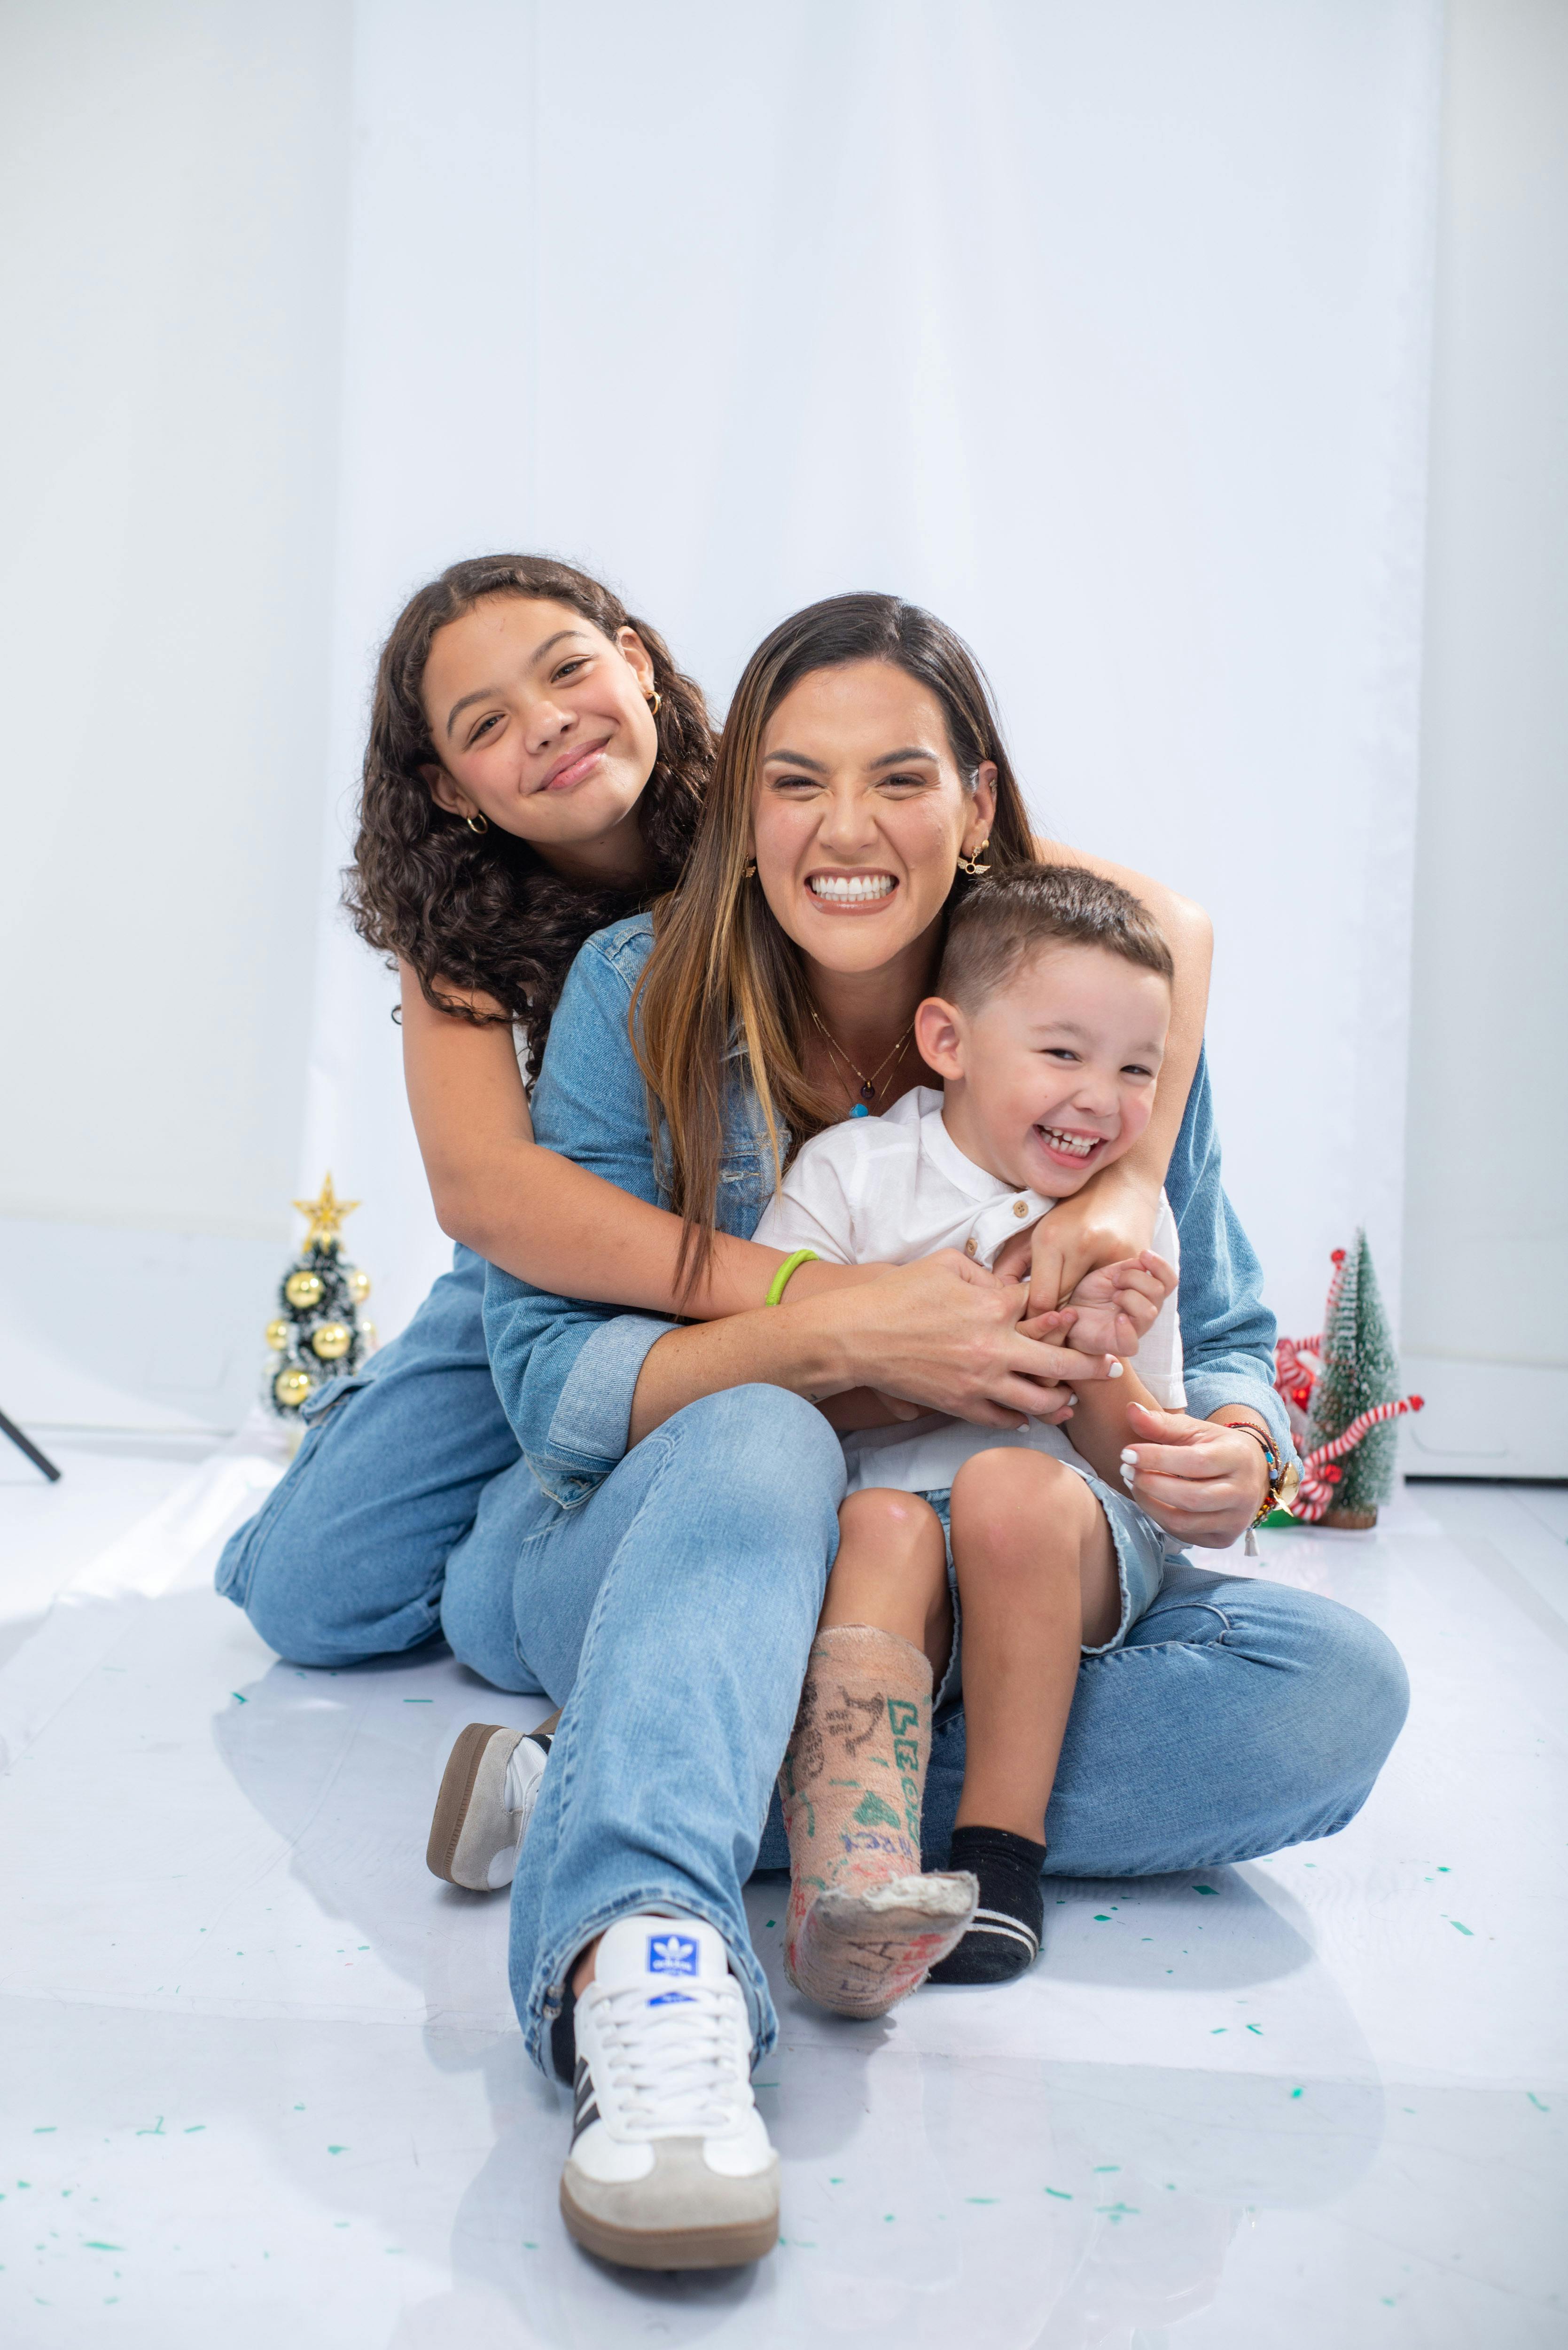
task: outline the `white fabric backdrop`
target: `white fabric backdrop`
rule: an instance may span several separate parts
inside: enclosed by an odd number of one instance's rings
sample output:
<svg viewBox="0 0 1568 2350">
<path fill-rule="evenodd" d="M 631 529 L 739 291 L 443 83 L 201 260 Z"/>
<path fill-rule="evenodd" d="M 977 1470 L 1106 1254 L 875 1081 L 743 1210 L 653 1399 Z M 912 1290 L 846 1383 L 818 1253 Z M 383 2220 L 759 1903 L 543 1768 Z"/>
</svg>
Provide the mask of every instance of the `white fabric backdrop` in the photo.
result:
<svg viewBox="0 0 1568 2350">
<path fill-rule="evenodd" d="M 1210 907 L 1220 937 L 1210 1035 L 1229 1180 L 1287 1327 L 1314 1324 L 1333 1247 L 1365 1220 L 1389 1292 L 1397 1293 L 1439 28 L 1438 0 L 1119 0 L 1088 10 L 1070 0 L 799 0 L 784 11 L 699 0 L 575 7 L 510 0 L 365 0 L 358 12 L 327 886 L 303 1182 L 332 1170 L 366 1204 L 350 1230 L 389 1334 L 443 1262 L 402 1100 L 390 983 L 328 909 L 344 854 L 375 648 L 405 593 L 455 556 L 506 546 L 553 550 L 607 574 L 723 704 L 749 647 L 789 608 L 850 586 L 892 588 L 941 611 L 982 656 L 1041 822 L 1181 886 Z"/>
</svg>

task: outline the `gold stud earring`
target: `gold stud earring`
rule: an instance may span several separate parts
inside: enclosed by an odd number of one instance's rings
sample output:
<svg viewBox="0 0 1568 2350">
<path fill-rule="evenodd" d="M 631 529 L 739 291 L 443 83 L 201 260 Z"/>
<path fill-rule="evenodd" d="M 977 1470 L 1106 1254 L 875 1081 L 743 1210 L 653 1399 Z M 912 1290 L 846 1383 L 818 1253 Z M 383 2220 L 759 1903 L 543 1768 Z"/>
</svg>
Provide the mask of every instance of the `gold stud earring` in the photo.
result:
<svg viewBox="0 0 1568 2350">
<path fill-rule="evenodd" d="M 748 880 L 755 877 L 757 870 L 756 861 L 753 859 L 748 861 L 744 868 L 742 879 Z"/>
<path fill-rule="evenodd" d="M 658 690 L 654 690 L 647 697 L 652 714 L 657 715 L 661 706 L 661 695 Z"/>
<path fill-rule="evenodd" d="M 464 819 L 468 827 L 473 833 L 482 835 L 489 830 L 488 819 L 481 813 L 472 813 Z"/>
<path fill-rule="evenodd" d="M 969 877 L 975 878 L 988 874 L 991 869 L 990 865 L 979 862 L 989 845 L 989 835 L 967 857 L 961 855 L 957 861 L 959 868 Z"/>
</svg>

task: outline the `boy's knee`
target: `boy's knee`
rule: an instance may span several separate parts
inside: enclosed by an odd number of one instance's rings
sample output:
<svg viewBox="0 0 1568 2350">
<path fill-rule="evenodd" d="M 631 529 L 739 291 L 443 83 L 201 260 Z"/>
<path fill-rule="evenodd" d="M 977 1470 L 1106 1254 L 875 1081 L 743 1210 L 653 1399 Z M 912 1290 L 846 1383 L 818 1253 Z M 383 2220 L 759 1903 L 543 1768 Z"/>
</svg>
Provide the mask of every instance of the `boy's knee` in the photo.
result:
<svg viewBox="0 0 1568 2350">
<path fill-rule="evenodd" d="M 953 1510 L 968 1516 L 1009 1516 L 1020 1510 L 1044 1513 L 1044 1524 L 1098 1507 L 1085 1480 L 1055 1456 L 1019 1448 L 998 1448 L 971 1456 L 957 1471 L 952 1487 Z"/>
<path fill-rule="evenodd" d="M 866 1538 L 898 1544 L 902 1548 L 912 1549 L 934 1543 L 939 1549 L 943 1548 L 940 1520 L 921 1495 L 892 1489 L 867 1488 L 846 1496 L 839 1510 L 841 1540 Z"/>
</svg>

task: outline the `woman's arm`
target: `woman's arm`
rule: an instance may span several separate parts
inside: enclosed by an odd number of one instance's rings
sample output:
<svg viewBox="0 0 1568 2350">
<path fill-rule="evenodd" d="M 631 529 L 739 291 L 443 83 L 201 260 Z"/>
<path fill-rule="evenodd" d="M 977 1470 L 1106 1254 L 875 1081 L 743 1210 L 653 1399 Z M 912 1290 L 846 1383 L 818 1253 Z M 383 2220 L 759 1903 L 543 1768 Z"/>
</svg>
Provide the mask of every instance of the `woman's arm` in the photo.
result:
<svg viewBox="0 0 1568 2350">
<path fill-rule="evenodd" d="M 443 1231 L 493 1263 L 542 1290 L 598 1302 L 703 1320 L 761 1306 L 784 1252 L 720 1233 L 705 1274 L 687 1295 L 677 1293 L 676 1267 L 681 1232 L 680 1220 L 536 1143 L 509 1024 L 478 1025 L 433 1008 L 407 965 L 401 967 L 401 1013 L 405 1076 L 410 1108 L 438 1220 Z M 804 1266 L 794 1278 L 793 1292 L 805 1300 L 874 1278 L 875 1268 L 821 1264 Z M 488 998 L 442 986 L 486 1013 L 499 1010 Z"/>
<path fill-rule="evenodd" d="M 1124 1257 L 1135 1257 L 1149 1245 L 1161 1188 L 1184 1115 L 1203 1041 L 1212 954 L 1212 927 L 1204 910 L 1150 878 L 1057 842 L 1037 838 L 1035 851 L 1042 860 L 1084 868 L 1119 884 L 1146 904 L 1165 935 L 1175 963 L 1171 1021 L 1150 1124 L 1133 1149 L 1057 1208 L 1035 1231 L 1033 1242 L 1030 1312 L 1034 1315 L 1061 1304 L 1085 1274 Z"/>
<path fill-rule="evenodd" d="M 853 1296 L 800 1297 L 797 1274 L 784 1305 L 673 1331 L 668 1322 L 545 1292 L 493 1267 L 486 1279 L 484 1322 L 495 1388 L 536 1479 L 566 1507 L 581 1500 L 640 1438 L 691 1401 L 742 1383 L 773 1382 L 815 1399 L 873 1383 L 913 1403 L 992 1425 L 1018 1426 L 1023 1413 L 1054 1414 L 1064 1403 L 1065 1351 L 1018 1335 L 1023 1295 L 951 1252 L 904 1268 L 860 1271 L 865 1277 Z M 626 1029 L 629 1001 L 648 941 L 624 927 L 590 942 L 578 956 L 562 995 L 533 1106 L 537 1139 L 605 1179 L 618 1213 L 623 1192 L 652 1204 L 658 1190 L 640 1076 Z M 740 1180 L 731 1207 L 735 1219 L 757 1212 Z M 754 1141 L 738 1139 L 736 1175 L 755 1162 Z M 1075 1383 L 1095 1375 L 1092 1357 L 1074 1356 Z"/>
</svg>

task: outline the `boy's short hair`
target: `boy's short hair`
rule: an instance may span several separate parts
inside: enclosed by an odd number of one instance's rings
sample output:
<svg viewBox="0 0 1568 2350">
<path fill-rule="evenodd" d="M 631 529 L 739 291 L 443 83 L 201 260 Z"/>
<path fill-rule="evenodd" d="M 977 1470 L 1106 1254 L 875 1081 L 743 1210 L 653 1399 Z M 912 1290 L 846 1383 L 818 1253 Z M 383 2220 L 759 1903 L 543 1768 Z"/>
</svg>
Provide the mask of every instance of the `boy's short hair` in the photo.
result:
<svg viewBox="0 0 1568 2350">
<path fill-rule="evenodd" d="M 1133 894 L 1082 868 L 1036 864 L 1014 865 L 971 889 L 953 910 L 934 993 L 972 1012 L 1010 983 L 1023 960 L 1039 947 L 1064 944 L 1095 946 L 1172 981 L 1175 970 L 1169 950 L 1149 910 Z"/>
</svg>

